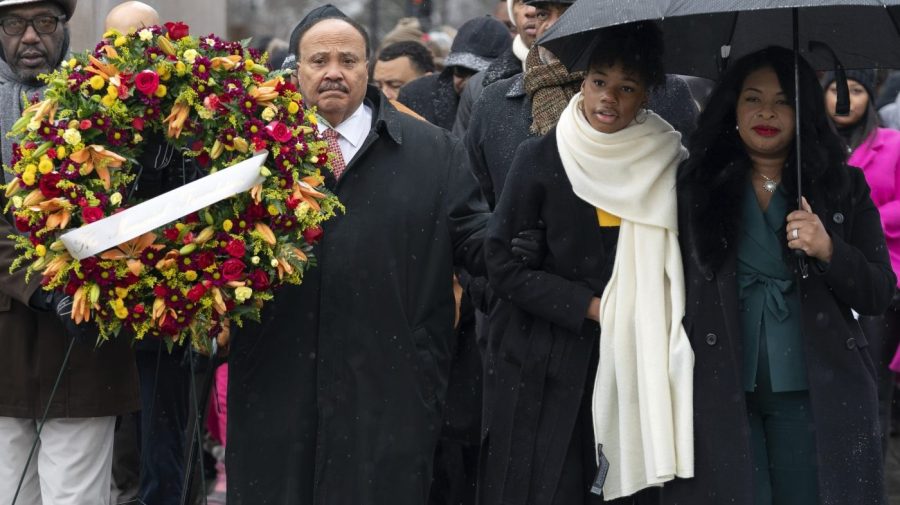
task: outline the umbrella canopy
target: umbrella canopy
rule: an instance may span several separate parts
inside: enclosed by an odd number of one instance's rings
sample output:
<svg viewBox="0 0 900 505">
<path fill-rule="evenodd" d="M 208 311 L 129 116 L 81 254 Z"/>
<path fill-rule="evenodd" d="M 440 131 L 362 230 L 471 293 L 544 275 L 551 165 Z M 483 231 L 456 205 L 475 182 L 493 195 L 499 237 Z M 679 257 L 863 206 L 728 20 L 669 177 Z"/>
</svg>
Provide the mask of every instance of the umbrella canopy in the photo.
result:
<svg viewBox="0 0 900 505">
<path fill-rule="evenodd" d="M 656 20 L 664 33 L 666 72 L 717 79 L 726 62 L 771 45 L 777 45 L 789 48 L 793 47 L 792 8 L 799 8 L 799 47 L 802 56 L 816 69 L 832 69 L 835 63 L 829 51 L 809 51 L 809 41 L 823 42 L 831 47 L 846 68 L 900 68 L 900 0 L 648 0 L 634 1 L 612 0 L 578 0 L 544 35 L 538 43 L 555 53 L 568 68 L 575 70 L 585 69 L 594 47 L 596 31 L 602 28 L 642 20 Z"/>
</svg>

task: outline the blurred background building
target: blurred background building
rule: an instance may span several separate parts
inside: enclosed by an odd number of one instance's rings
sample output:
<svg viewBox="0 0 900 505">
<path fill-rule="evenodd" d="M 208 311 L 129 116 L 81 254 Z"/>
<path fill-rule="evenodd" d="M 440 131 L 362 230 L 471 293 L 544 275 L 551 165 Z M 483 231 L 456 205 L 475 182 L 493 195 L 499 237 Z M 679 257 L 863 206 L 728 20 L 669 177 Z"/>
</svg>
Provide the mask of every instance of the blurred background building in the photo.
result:
<svg viewBox="0 0 900 505">
<path fill-rule="evenodd" d="M 288 39 L 291 28 L 307 11 L 325 2 L 308 0 L 143 0 L 158 10 L 164 20 L 185 21 L 191 28 L 191 33 L 197 35 L 212 33 L 234 40 L 268 37 Z M 491 13 L 497 0 L 331 0 L 332 3 L 369 29 L 375 39 L 374 47 L 384 34 L 391 30 L 401 17 L 418 17 L 425 31 L 445 24 L 455 27 L 475 16 Z M 72 49 L 78 51 L 94 47 L 102 34 L 104 18 L 107 12 L 122 0 L 80 0 L 71 23 Z"/>
</svg>

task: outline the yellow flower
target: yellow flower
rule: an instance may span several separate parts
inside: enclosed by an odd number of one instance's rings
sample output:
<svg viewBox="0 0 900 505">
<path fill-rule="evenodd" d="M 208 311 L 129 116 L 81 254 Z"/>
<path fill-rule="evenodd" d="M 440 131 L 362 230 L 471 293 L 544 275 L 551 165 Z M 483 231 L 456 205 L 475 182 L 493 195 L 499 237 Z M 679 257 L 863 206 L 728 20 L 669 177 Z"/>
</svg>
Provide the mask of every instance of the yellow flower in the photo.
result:
<svg viewBox="0 0 900 505">
<path fill-rule="evenodd" d="M 40 159 L 38 166 L 38 171 L 42 174 L 46 174 L 52 171 L 54 167 L 53 163 L 47 155 L 43 155 Z"/>
<path fill-rule="evenodd" d="M 76 129 L 72 128 L 67 128 L 62 136 L 66 143 L 73 146 L 79 144 L 82 140 L 80 132 Z"/>
<path fill-rule="evenodd" d="M 128 39 L 124 36 L 117 36 L 114 42 L 114 46 L 116 47 L 120 47 L 126 44 Z"/>
<path fill-rule="evenodd" d="M 170 65 L 165 64 L 161 64 L 156 67 L 157 74 L 159 75 L 160 80 L 165 81 L 169 80 L 171 76 L 171 69 Z"/>
<path fill-rule="evenodd" d="M 183 62 L 179 61 L 175 64 L 175 69 L 178 76 L 183 76 L 187 70 L 186 66 Z"/>
<path fill-rule="evenodd" d="M 95 90 L 99 90 L 105 86 L 105 81 L 103 77 L 99 75 L 95 75 L 89 79 L 89 83 L 91 87 Z"/>
<path fill-rule="evenodd" d="M 251 288 L 244 286 L 235 289 L 235 298 L 238 302 L 242 302 L 248 300 L 252 296 L 253 292 Z"/>
<path fill-rule="evenodd" d="M 155 96 L 159 98 L 166 96 L 167 92 L 167 87 L 164 85 L 160 84 L 154 93 Z"/>
<path fill-rule="evenodd" d="M 105 95 L 101 100 L 101 105 L 102 103 L 105 107 L 110 108 L 115 104 L 116 100 L 116 96 L 112 95 Z"/>
<path fill-rule="evenodd" d="M 192 49 L 187 49 L 189 50 L 184 51 L 183 56 L 184 60 L 191 64 L 195 64 L 194 63 L 199 54 L 196 50 Z"/>
<path fill-rule="evenodd" d="M 279 214 L 279 212 L 277 208 L 273 205 L 269 205 L 267 208 L 267 212 L 272 216 L 275 216 Z"/>
<path fill-rule="evenodd" d="M 198 276 L 196 271 L 192 270 L 187 270 L 184 274 L 186 280 L 192 282 L 196 280 Z"/>
<path fill-rule="evenodd" d="M 45 246 L 43 244 L 39 244 L 35 246 L 35 255 L 39 257 L 43 257 L 45 256 L 47 251 Z"/>
<path fill-rule="evenodd" d="M 26 172 L 22 174 L 22 180 L 26 185 L 30 186 L 34 185 L 36 176 L 35 172 L 31 172 L 27 171 Z"/>
<path fill-rule="evenodd" d="M 110 95 L 116 97 L 118 96 L 118 89 L 115 85 L 111 85 L 107 87 L 106 92 L 107 90 L 107 95 Z"/>
<path fill-rule="evenodd" d="M 121 32 L 114 28 L 113 28 L 106 30 L 102 36 L 102 38 L 110 38 L 121 35 Z"/>
<path fill-rule="evenodd" d="M 263 111 L 261 115 L 263 120 L 268 121 L 270 121 L 275 118 L 276 112 L 273 108 L 267 107 L 263 110 Z"/>
<path fill-rule="evenodd" d="M 128 317 L 129 312 L 127 308 L 125 307 L 124 302 L 120 297 L 115 300 L 110 302 L 111 305 L 117 318 L 124 319 Z"/>
<path fill-rule="evenodd" d="M 63 146 L 59 146 L 56 151 L 57 159 L 62 160 L 66 158 L 67 152 L 66 148 Z"/>
<path fill-rule="evenodd" d="M 296 114 L 299 110 L 299 105 L 294 101 L 289 102 L 289 103 L 287 107 L 289 113 L 292 114 Z"/>
<path fill-rule="evenodd" d="M 227 219 L 223 221 L 222 226 L 224 231 L 226 232 L 230 232 L 233 227 L 233 223 L 231 220 Z"/>
<path fill-rule="evenodd" d="M 74 58 L 72 58 L 68 60 L 68 64 L 69 68 L 74 68 L 77 64 L 77 60 Z"/>
</svg>

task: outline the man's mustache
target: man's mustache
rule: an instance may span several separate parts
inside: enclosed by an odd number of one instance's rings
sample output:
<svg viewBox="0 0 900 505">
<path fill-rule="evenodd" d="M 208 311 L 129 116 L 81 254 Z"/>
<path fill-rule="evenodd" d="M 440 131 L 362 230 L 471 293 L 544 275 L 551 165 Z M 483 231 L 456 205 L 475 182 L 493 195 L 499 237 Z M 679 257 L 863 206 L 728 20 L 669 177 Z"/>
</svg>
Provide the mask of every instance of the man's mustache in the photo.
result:
<svg viewBox="0 0 900 505">
<path fill-rule="evenodd" d="M 349 93 L 349 89 L 345 85 L 340 82 L 334 81 L 325 81 L 318 87 L 318 92 L 321 93 L 329 91 L 339 91 L 345 93 Z"/>
</svg>

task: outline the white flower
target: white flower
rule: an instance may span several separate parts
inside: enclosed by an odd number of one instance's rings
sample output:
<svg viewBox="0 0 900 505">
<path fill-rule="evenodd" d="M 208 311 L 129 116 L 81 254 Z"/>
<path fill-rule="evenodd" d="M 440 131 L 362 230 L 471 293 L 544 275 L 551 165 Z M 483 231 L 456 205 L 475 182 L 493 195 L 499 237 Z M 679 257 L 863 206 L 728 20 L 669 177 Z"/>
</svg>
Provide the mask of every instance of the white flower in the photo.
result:
<svg viewBox="0 0 900 505">
<path fill-rule="evenodd" d="M 76 129 L 72 128 L 67 128 L 63 134 L 63 138 L 66 143 L 73 146 L 80 144 L 82 140 L 80 132 Z"/>
<path fill-rule="evenodd" d="M 140 40 L 145 41 L 150 41 L 153 37 L 151 30 L 145 28 L 145 29 L 139 31 L 138 33 Z"/>
<path fill-rule="evenodd" d="M 255 256 L 251 257 L 251 263 L 254 265 L 258 265 L 260 262 L 260 257 L 258 256 Z"/>
<path fill-rule="evenodd" d="M 271 267 L 275 268 L 279 266 L 278 260 L 273 258 L 270 262 Z"/>
<path fill-rule="evenodd" d="M 252 296 L 253 292 L 251 288 L 244 286 L 235 289 L 235 298 L 238 302 L 242 302 L 248 300 Z"/>
<path fill-rule="evenodd" d="M 183 57 L 188 63 L 193 64 L 198 56 L 199 56 L 199 54 L 196 50 L 192 49 L 189 49 L 185 51 L 184 50 Z"/>
<path fill-rule="evenodd" d="M 266 121 L 270 121 L 275 118 L 276 113 L 275 109 L 271 107 L 266 107 L 261 114 L 262 119 Z"/>
<path fill-rule="evenodd" d="M 216 41 L 212 38 L 208 38 L 205 40 L 208 45 L 213 46 L 214 46 Z"/>
<path fill-rule="evenodd" d="M 111 195 L 110 196 L 110 202 L 114 205 L 118 205 L 120 204 L 122 200 L 122 195 L 118 192 L 116 192 Z"/>
</svg>

